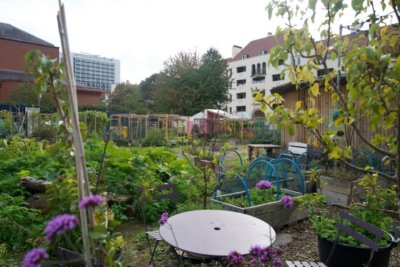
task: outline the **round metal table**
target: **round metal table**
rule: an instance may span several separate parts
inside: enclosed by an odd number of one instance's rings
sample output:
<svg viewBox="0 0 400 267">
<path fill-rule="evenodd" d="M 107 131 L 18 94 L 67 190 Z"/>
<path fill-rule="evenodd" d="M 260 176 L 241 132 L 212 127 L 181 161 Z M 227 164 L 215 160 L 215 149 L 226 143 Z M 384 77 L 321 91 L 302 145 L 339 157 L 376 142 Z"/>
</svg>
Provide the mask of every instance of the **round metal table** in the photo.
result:
<svg viewBox="0 0 400 267">
<path fill-rule="evenodd" d="M 168 218 L 168 222 L 160 226 L 160 234 L 164 241 L 176 248 L 191 253 L 205 256 L 226 257 L 233 249 L 244 255 L 248 254 L 251 247 L 255 245 L 259 245 L 263 247 L 272 245 L 276 238 L 276 234 L 274 229 L 267 223 L 259 219 L 249 215 L 235 212 L 220 210 L 198 210 L 181 213 Z"/>
</svg>

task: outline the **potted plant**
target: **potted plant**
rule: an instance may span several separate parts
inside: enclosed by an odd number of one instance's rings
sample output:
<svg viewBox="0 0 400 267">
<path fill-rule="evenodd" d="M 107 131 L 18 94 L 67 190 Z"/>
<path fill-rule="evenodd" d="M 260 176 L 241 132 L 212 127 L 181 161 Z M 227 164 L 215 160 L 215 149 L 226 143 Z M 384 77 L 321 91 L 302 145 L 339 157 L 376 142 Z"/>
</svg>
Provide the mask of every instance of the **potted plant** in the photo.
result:
<svg viewBox="0 0 400 267">
<path fill-rule="evenodd" d="M 398 243 L 391 234 L 393 230 L 393 220 L 399 216 L 396 188 L 383 188 L 376 185 L 376 176 L 368 175 L 361 180 L 360 184 L 365 193 L 365 197 L 363 203 L 352 203 L 349 207 L 341 206 L 341 208 L 348 208 L 351 214 L 363 220 L 380 228 L 385 231 L 385 235 L 379 240 L 377 240 L 381 247 L 375 254 L 371 264 L 372 267 L 383 267 L 388 266 L 392 248 Z M 339 219 L 334 209 L 328 209 L 324 202 L 325 196 L 314 194 L 304 195 L 299 201 L 300 205 L 308 207 L 310 215 L 312 228 L 315 230 L 318 238 L 318 248 L 321 261 L 326 261 L 337 237 L 337 231 L 335 226 Z M 362 243 L 347 235 L 340 232 L 338 242 L 329 261 L 329 266 L 363 266 L 368 260 L 370 252 L 369 248 L 361 246 Z"/>
</svg>

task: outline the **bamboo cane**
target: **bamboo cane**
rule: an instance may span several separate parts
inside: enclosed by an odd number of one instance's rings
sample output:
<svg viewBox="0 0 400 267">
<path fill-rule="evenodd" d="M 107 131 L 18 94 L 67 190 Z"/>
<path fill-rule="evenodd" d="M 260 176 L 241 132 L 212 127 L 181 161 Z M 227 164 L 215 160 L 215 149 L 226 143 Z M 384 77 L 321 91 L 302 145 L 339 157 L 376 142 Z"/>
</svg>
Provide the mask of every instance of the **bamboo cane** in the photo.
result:
<svg viewBox="0 0 400 267">
<path fill-rule="evenodd" d="M 78 109 L 77 104 L 77 99 L 75 81 L 72 69 L 71 62 L 67 29 L 65 14 L 64 4 L 59 0 L 59 7 L 60 9 L 57 16 L 60 38 L 64 57 L 67 82 L 67 88 L 68 94 L 72 117 L 72 131 L 75 150 L 75 159 L 78 183 L 79 201 L 90 194 L 88 178 L 85 161 L 85 157 L 79 125 Z M 84 253 L 84 258 L 87 266 L 92 267 L 88 228 L 88 217 L 85 209 L 80 209 L 80 214 L 81 228 L 83 241 Z M 89 218 L 91 218 L 91 209 L 88 210 Z"/>
</svg>

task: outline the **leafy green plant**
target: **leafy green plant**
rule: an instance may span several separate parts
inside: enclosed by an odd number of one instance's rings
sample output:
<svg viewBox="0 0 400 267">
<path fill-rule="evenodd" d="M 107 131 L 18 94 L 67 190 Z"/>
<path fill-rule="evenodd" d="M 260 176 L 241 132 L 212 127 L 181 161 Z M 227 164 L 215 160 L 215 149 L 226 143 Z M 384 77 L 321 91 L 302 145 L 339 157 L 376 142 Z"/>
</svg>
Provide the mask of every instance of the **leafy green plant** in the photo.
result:
<svg viewBox="0 0 400 267">
<path fill-rule="evenodd" d="M 142 142 L 142 145 L 145 146 L 163 146 L 167 144 L 167 143 L 164 132 L 159 130 L 151 130 Z"/>
<path fill-rule="evenodd" d="M 263 189 L 253 188 L 249 190 L 251 201 L 252 206 L 268 203 L 272 202 L 277 201 L 276 196 L 276 188 L 272 187 L 268 189 Z M 225 202 L 236 206 L 243 207 L 248 207 L 248 202 L 247 198 L 245 194 L 238 194 L 240 195 L 227 196 L 222 198 L 221 200 Z"/>
<path fill-rule="evenodd" d="M 128 220 L 128 218 L 126 215 L 126 209 L 127 209 L 126 205 L 120 202 L 116 202 L 111 205 L 111 210 L 113 211 L 115 219 L 121 222 L 124 222 Z"/>
<path fill-rule="evenodd" d="M 382 229 L 387 233 L 392 230 L 393 218 L 400 215 L 398 210 L 396 187 L 388 188 L 383 188 L 376 185 L 376 178 L 367 174 L 360 183 L 365 192 L 365 200 L 362 204 L 358 203 L 354 203 L 348 208 L 351 214 L 361 219 Z M 335 225 L 339 220 L 338 216 L 334 213 L 329 212 L 324 202 L 326 197 L 316 194 L 309 194 L 301 197 L 298 200 L 301 205 L 309 210 L 311 217 L 312 226 L 318 234 L 322 237 L 332 241 L 336 239 L 337 233 Z M 356 246 L 360 246 L 363 244 L 344 233 L 340 233 L 339 238 L 340 243 Z M 391 240 L 388 234 L 385 234 L 379 241 L 380 246 L 386 246 Z M 365 235 L 369 235 L 366 231 Z"/>
<path fill-rule="evenodd" d="M 9 249 L 19 251 L 31 246 L 34 241 L 34 238 L 40 235 L 42 225 L 44 219 L 39 210 L 27 208 L 23 196 L 19 196 L 15 197 L 7 194 L 0 194 L 0 243 L 5 245 Z"/>
</svg>

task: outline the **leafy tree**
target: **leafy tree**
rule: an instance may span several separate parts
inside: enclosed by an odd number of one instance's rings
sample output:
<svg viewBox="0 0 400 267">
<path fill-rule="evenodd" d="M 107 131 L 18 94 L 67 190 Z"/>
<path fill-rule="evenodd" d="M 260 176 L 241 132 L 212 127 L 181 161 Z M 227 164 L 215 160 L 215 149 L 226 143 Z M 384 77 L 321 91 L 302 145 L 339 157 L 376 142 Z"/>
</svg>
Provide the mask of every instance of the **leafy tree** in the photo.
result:
<svg viewBox="0 0 400 267">
<path fill-rule="evenodd" d="M 227 68 L 227 64 L 224 60 L 219 52 L 215 48 L 210 48 L 203 56 L 201 61 L 201 65 L 199 69 L 201 81 L 199 92 L 195 95 L 199 98 L 195 102 L 199 102 L 199 106 L 206 108 L 220 108 L 222 103 L 228 101 L 228 90 L 230 79 L 228 75 Z"/>
<path fill-rule="evenodd" d="M 141 93 L 141 98 L 143 99 L 146 110 L 150 113 L 152 113 L 153 108 L 154 110 L 155 100 L 154 91 L 155 91 L 157 79 L 159 75 L 160 74 L 156 73 L 150 76 L 143 81 L 139 84 Z"/>
<path fill-rule="evenodd" d="M 196 52 L 181 52 L 167 60 L 164 64 L 164 69 L 160 74 L 156 83 L 157 111 L 165 113 L 174 113 L 182 115 L 192 115 L 206 108 L 218 108 L 223 102 L 227 100 L 227 93 L 229 78 L 227 75 L 227 66 L 222 57 L 217 50 L 211 48 L 200 59 Z"/>
<path fill-rule="evenodd" d="M 48 91 L 52 95 L 55 105 L 63 123 L 62 125 L 64 132 L 69 144 L 72 145 L 72 138 L 69 130 L 70 126 L 67 110 L 67 100 L 66 89 L 63 84 L 64 78 L 64 65 L 57 60 L 59 59 L 51 59 L 38 50 L 32 50 L 25 54 L 25 72 L 32 72 L 34 79 L 33 89 L 40 100 Z"/>
<path fill-rule="evenodd" d="M 145 107 L 142 98 L 139 86 L 134 84 L 126 83 L 122 83 L 118 84 L 114 90 L 110 95 L 108 101 L 108 107 L 109 111 L 113 112 L 128 113 L 136 113 L 141 114 L 145 112 Z"/>
<path fill-rule="evenodd" d="M 273 112 L 268 112 L 268 118 L 294 135 L 297 125 L 313 135 L 317 144 L 323 147 L 329 158 L 339 160 L 351 167 L 370 174 L 374 177 L 381 176 L 397 181 L 398 188 L 400 188 L 400 46 L 400 27 L 399 1 L 373 1 L 353 0 L 350 7 L 342 0 L 308 0 L 308 6 L 292 1 L 274 1 L 266 7 L 270 18 L 274 15 L 287 21 L 287 28 L 276 30 L 276 35 L 282 39 L 282 44 L 271 50 L 270 62 L 275 68 L 280 60 L 291 60 L 292 64 L 286 65 L 285 73 L 297 90 L 307 90 L 307 98 L 298 101 L 293 107 L 286 105 L 283 98 L 277 94 L 265 96 L 257 95 L 256 100 L 260 101 L 264 110 L 274 107 Z M 350 131 L 355 135 L 368 147 L 383 156 L 385 163 L 392 162 L 397 166 L 394 175 L 374 170 L 369 167 L 361 168 L 351 163 L 351 143 L 347 139 L 337 143 L 337 132 L 320 127 L 327 118 L 323 118 L 317 104 L 319 95 L 329 93 L 337 110 L 333 122 L 337 128 L 344 129 L 346 137 Z M 342 38 L 333 32 L 334 23 L 338 21 L 344 12 L 352 10 L 356 13 L 352 26 L 368 24 L 368 30 Z M 320 41 L 315 40 L 308 27 L 309 22 L 314 23 L 320 14 L 325 14 L 322 22 L 318 19 Z M 367 123 L 373 136 L 369 139 L 361 129 L 362 123 Z M 329 69 L 329 60 L 342 60 L 341 66 Z M 300 27 L 295 27 L 294 22 L 297 17 L 301 17 L 304 24 Z M 322 78 L 315 73 L 321 68 L 325 74 Z M 345 86 L 339 86 L 340 80 L 345 80 Z M 300 66 L 297 57 L 303 58 Z"/>
<path fill-rule="evenodd" d="M 16 89 L 12 91 L 11 96 L 11 102 L 27 106 L 36 106 L 40 107 L 42 112 L 46 113 L 55 112 L 56 109 L 54 101 L 50 92 L 47 92 L 42 95 L 42 97 L 38 97 L 34 90 L 34 85 L 27 83 L 23 83 L 16 88 Z"/>
</svg>

